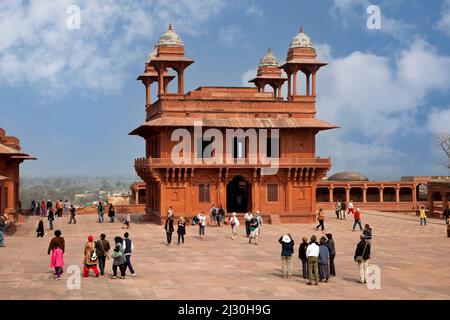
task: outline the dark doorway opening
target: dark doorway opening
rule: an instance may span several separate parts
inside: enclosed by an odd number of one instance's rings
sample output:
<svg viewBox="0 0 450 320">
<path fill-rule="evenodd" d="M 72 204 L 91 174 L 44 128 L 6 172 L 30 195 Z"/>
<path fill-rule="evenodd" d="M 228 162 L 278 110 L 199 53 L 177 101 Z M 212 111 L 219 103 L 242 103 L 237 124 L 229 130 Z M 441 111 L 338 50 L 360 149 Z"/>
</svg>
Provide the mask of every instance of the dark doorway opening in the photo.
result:
<svg viewBox="0 0 450 320">
<path fill-rule="evenodd" d="M 236 176 L 227 184 L 227 212 L 230 213 L 235 212 L 240 213 L 244 213 L 252 210 L 250 206 L 251 202 L 250 196 L 251 198 L 251 184 L 246 181 L 242 176 Z"/>
</svg>

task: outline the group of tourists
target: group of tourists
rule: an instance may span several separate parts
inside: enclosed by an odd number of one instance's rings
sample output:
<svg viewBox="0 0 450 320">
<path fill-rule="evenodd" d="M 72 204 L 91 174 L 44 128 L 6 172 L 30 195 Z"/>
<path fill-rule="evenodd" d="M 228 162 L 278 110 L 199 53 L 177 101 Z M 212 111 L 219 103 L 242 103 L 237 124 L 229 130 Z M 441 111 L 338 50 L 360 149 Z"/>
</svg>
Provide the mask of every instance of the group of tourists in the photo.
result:
<svg viewBox="0 0 450 320">
<path fill-rule="evenodd" d="M 354 219 L 354 223 L 352 229 L 354 231 L 356 230 L 356 226 L 359 226 L 360 230 L 363 231 L 361 220 L 361 212 L 358 207 L 355 211 L 354 207 L 353 202 L 354 201 L 350 200 L 349 205 L 348 212 L 346 212 L 346 205 L 345 201 L 337 201 L 335 207 L 335 212 L 337 219 L 346 220 L 349 215 L 353 213 Z M 317 220 L 319 224 L 316 226 L 316 230 L 321 229 L 323 232 L 325 228 L 325 214 L 322 208 L 319 208 L 317 215 Z"/>
<path fill-rule="evenodd" d="M 99 201 L 97 205 L 98 218 L 98 222 L 100 223 L 104 223 L 105 205 L 102 201 Z M 113 204 L 111 203 L 110 202 L 108 209 L 108 215 L 110 223 L 115 223 L 116 211 Z M 130 220 L 127 214 L 123 218 L 123 222 L 128 228 Z"/>
<path fill-rule="evenodd" d="M 334 262 L 336 254 L 336 247 L 335 242 L 331 233 L 327 233 L 321 237 L 318 242 L 316 235 L 311 235 L 309 243 L 307 237 L 304 236 L 298 250 L 298 256 L 301 262 L 302 270 L 302 275 L 304 279 L 308 279 L 308 285 L 317 285 L 321 282 L 328 282 L 331 276 L 336 276 L 336 270 Z M 367 283 L 368 260 L 370 259 L 370 250 L 372 235 L 372 230 L 367 223 L 361 236 L 361 240 L 357 245 L 355 252 L 354 259 L 358 264 L 361 283 Z M 292 259 L 294 252 L 294 240 L 290 233 L 280 237 L 279 241 L 281 248 L 282 273 L 284 278 L 290 278 L 292 275 L 292 267 L 293 263 Z"/>
<path fill-rule="evenodd" d="M 166 230 L 167 241 L 167 245 L 168 247 L 171 243 L 172 239 L 172 234 L 174 231 L 174 212 L 172 207 L 171 206 L 168 210 L 168 216 L 165 225 L 164 229 Z M 188 219 L 184 218 L 185 217 L 180 217 L 178 221 L 177 231 L 178 237 L 177 245 L 184 244 L 184 237 L 186 233 L 186 226 L 189 222 Z"/>
<path fill-rule="evenodd" d="M 220 204 L 217 208 L 213 203 L 210 209 L 210 217 L 211 225 L 213 226 L 222 227 L 223 222 L 225 217 L 225 211 L 221 205 Z"/>
<path fill-rule="evenodd" d="M 348 211 L 346 211 L 347 209 L 347 205 L 346 201 L 340 201 L 338 200 L 335 204 L 335 212 L 337 219 L 345 220 L 352 212 L 353 215 L 354 211 L 354 207 L 353 200 L 350 200 L 349 204 L 348 202 Z"/>
<path fill-rule="evenodd" d="M 258 245 L 258 237 L 260 237 L 263 220 L 259 210 L 254 213 L 248 212 L 244 215 L 246 235 L 248 238 L 248 243 Z M 169 207 L 167 214 L 167 217 L 164 228 L 167 240 L 166 245 L 169 246 L 172 241 L 172 233 L 175 232 L 174 223 L 175 216 L 173 208 Z M 217 208 L 213 205 L 211 209 L 211 225 L 221 227 L 224 220 L 225 212 L 221 206 Z M 198 225 L 199 235 L 200 239 L 205 238 L 205 231 L 207 223 L 204 211 L 202 211 L 192 219 L 192 225 Z M 184 237 L 186 233 L 186 225 L 190 224 L 189 218 L 183 217 L 179 217 L 178 222 L 177 230 L 178 238 L 177 245 L 184 244 Z M 236 240 L 240 223 L 235 211 L 227 221 L 231 227 L 232 239 Z"/>
<path fill-rule="evenodd" d="M 54 223 L 57 218 L 63 218 L 63 211 L 66 217 L 70 215 L 69 224 L 76 223 L 76 210 L 74 206 L 67 200 L 64 201 L 60 200 L 56 201 L 54 206 L 52 201 L 50 200 L 45 201 L 33 200 L 31 204 L 31 214 L 40 217 L 36 231 L 38 237 L 43 237 L 44 233 L 44 219 L 45 217 L 48 221 L 50 231 L 54 229 Z"/>
<path fill-rule="evenodd" d="M 120 278 L 125 279 L 127 269 L 129 269 L 132 277 L 136 275 L 131 262 L 131 256 L 134 249 L 134 245 L 129 236 L 127 231 L 123 238 L 117 235 L 114 239 L 114 248 L 111 253 L 111 246 L 105 234 L 101 234 L 99 240 L 95 241 L 93 236 L 90 234 L 84 248 L 83 269 L 83 277 L 88 277 L 91 269 L 97 278 L 105 276 L 105 266 L 107 260 L 112 259 L 112 268 L 113 274 L 111 278 L 116 280 L 118 269 L 120 272 Z M 55 269 L 55 280 L 60 280 L 63 272 L 65 248 L 65 241 L 60 230 L 56 230 L 53 237 L 50 242 L 47 253 L 51 256 L 50 263 L 50 267 Z"/>
<path fill-rule="evenodd" d="M 64 215 L 69 216 L 69 212 L 72 205 L 68 200 L 62 201 L 64 200 L 57 200 L 54 206 L 52 201 L 50 199 L 46 201 L 44 200 L 33 200 L 31 204 L 31 214 L 42 217 L 48 217 L 51 211 L 56 217 L 62 217 L 64 211 Z"/>
</svg>

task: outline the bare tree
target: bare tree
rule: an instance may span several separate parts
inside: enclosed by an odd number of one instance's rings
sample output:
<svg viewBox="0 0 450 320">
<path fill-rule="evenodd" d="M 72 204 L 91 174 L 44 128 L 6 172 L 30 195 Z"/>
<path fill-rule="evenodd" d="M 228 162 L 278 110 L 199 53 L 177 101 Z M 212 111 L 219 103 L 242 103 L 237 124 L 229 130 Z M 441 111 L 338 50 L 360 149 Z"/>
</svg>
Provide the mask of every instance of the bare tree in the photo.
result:
<svg viewBox="0 0 450 320">
<path fill-rule="evenodd" d="M 447 157 L 447 166 L 450 170 L 450 133 L 442 132 L 440 132 L 435 134 L 435 138 L 437 143 L 440 149 L 441 148 L 443 150 Z"/>
</svg>

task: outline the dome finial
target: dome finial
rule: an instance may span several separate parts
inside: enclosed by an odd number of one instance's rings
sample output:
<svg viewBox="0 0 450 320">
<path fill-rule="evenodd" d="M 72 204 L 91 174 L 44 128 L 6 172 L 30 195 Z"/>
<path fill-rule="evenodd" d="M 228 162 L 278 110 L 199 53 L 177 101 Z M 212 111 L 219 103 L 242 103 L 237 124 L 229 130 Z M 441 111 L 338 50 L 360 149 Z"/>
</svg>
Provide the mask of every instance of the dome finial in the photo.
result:
<svg viewBox="0 0 450 320">
<path fill-rule="evenodd" d="M 272 52 L 270 46 L 268 49 L 268 53 L 271 53 Z"/>
<path fill-rule="evenodd" d="M 173 30 L 172 27 L 171 23 L 169 23 L 168 30 Z"/>
<path fill-rule="evenodd" d="M 300 28 L 300 33 L 304 33 L 304 30 L 302 25 Z"/>
</svg>

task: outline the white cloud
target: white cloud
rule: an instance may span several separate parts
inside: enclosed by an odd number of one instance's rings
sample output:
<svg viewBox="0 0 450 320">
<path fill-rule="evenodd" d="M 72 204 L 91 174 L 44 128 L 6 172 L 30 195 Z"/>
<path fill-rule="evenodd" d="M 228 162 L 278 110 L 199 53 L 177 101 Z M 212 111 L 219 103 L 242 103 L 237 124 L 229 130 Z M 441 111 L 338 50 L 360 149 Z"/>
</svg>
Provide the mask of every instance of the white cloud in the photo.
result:
<svg viewBox="0 0 450 320">
<path fill-rule="evenodd" d="M 446 106 L 448 107 L 442 109 L 438 108 L 434 108 L 431 112 L 428 121 L 428 127 L 431 131 L 433 133 L 446 133 L 450 134 L 450 106 Z"/>
<path fill-rule="evenodd" d="M 242 86 L 252 86 L 254 85 L 248 82 L 248 81 L 256 77 L 256 67 L 253 69 L 251 69 L 243 73 L 241 79 Z"/>
<path fill-rule="evenodd" d="M 37 89 L 44 95 L 55 96 L 61 95 L 71 90 L 86 89 L 90 90 L 113 91 L 122 88 L 128 64 L 139 59 L 145 60 L 145 54 L 152 49 L 153 44 L 164 30 L 171 21 L 178 33 L 196 35 L 204 32 L 202 24 L 219 13 L 226 4 L 224 0 L 142 0 L 138 1 L 112 0 L 79 0 L 75 3 L 81 8 L 81 29 L 70 30 L 65 26 L 70 15 L 65 11 L 74 2 L 70 0 L 32 0 L 28 1 L 2 0 L 0 4 L 0 28 L 2 36 L 0 38 L 0 84 L 16 85 L 25 83 Z"/>
<path fill-rule="evenodd" d="M 333 0 L 333 5 L 330 10 L 335 19 L 339 20 L 344 28 L 348 27 L 352 23 L 356 22 L 360 24 L 363 29 L 364 27 L 367 31 L 376 32 L 384 32 L 398 40 L 402 41 L 406 41 L 410 39 L 414 33 L 415 28 L 412 24 L 396 19 L 390 17 L 385 14 L 385 6 L 379 5 L 381 12 L 381 30 L 369 30 L 366 25 L 366 21 L 369 16 L 366 11 L 369 6 L 373 4 L 368 0 Z"/>
<path fill-rule="evenodd" d="M 230 26 L 223 27 L 219 29 L 219 38 L 220 44 L 224 46 L 225 47 L 231 47 L 235 45 L 238 41 L 242 40 L 243 36 L 242 30 L 241 30 L 240 26 L 236 25 L 228 25 Z"/>
<path fill-rule="evenodd" d="M 385 174 L 389 174 L 391 169 L 398 168 L 400 162 L 405 169 L 409 165 L 413 168 L 415 164 L 410 162 L 405 154 L 396 150 L 395 144 L 400 137 L 428 132 L 427 121 L 419 120 L 415 117 L 421 108 L 426 107 L 427 99 L 432 92 L 439 92 L 445 94 L 450 91 L 450 57 L 439 54 L 436 49 L 422 39 L 416 39 L 410 46 L 398 53 L 394 59 L 369 53 L 354 52 L 347 56 L 334 59 L 325 45 L 325 54 L 331 57 L 330 65 L 320 70 L 317 83 L 318 89 L 318 117 L 336 124 L 342 127 L 329 133 L 322 133 L 318 143 L 318 152 L 323 155 L 331 154 L 337 168 L 343 169 L 358 169 L 364 172 L 372 172 L 380 170 Z M 449 124 L 447 111 L 438 115 L 432 115 L 428 124 L 435 127 Z M 381 167 L 374 168 L 374 163 Z"/>
<path fill-rule="evenodd" d="M 249 7 L 248 8 L 245 12 L 245 14 L 249 16 L 253 16 L 261 19 L 264 17 L 264 13 L 262 9 L 254 4 Z"/>
<path fill-rule="evenodd" d="M 445 33 L 449 36 L 450 36 L 450 0 L 445 0 L 443 4 L 442 9 L 441 17 L 437 24 L 437 28 Z"/>
</svg>

